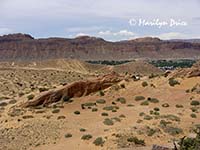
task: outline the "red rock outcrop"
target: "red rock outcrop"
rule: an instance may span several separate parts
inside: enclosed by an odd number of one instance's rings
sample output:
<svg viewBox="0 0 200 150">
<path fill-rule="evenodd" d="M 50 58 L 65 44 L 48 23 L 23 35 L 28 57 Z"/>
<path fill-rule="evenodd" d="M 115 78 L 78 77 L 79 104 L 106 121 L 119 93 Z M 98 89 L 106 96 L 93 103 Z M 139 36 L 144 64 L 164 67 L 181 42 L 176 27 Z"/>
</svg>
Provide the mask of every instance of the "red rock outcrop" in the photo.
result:
<svg viewBox="0 0 200 150">
<path fill-rule="evenodd" d="M 46 106 L 53 103 L 57 102 L 61 100 L 65 97 L 70 98 L 76 97 L 80 97 L 85 96 L 98 91 L 103 90 L 113 85 L 114 84 L 119 82 L 123 80 L 123 77 L 118 75 L 119 74 L 112 72 L 114 73 L 109 74 L 93 80 L 81 81 L 75 82 L 69 85 L 67 85 L 61 89 L 53 91 L 48 92 L 44 94 L 43 94 L 35 99 L 27 102 L 22 105 L 24 107 L 32 107 L 41 105 Z"/>
</svg>

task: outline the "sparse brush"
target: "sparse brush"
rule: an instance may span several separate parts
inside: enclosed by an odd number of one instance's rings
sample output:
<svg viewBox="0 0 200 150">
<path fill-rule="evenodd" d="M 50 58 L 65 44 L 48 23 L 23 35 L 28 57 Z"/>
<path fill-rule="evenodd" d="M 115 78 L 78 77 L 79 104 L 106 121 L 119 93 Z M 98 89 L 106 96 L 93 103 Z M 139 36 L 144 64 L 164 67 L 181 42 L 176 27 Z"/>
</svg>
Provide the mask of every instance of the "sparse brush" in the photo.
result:
<svg viewBox="0 0 200 150">
<path fill-rule="evenodd" d="M 145 80 L 143 83 L 142 81 L 142 86 L 144 87 L 148 86 L 148 84 Z"/>
<path fill-rule="evenodd" d="M 195 100 L 193 100 L 190 104 L 194 106 L 200 105 L 200 102 Z"/>
<path fill-rule="evenodd" d="M 145 100 L 145 97 L 143 96 L 136 96 L 135 99 L 135 101 L 138 101 Z"/>
<path fill-rule="evenodd" d="M 183 108 L 183 105 L 179 104 L 178 105 L 177 103 L 176 108 Z"/>
<path fill-rule="evenodd" d="M 147 100 L 152 103 L 159 103 L 159 100 L 156 98 L 150 98 L 150 96 Z"/>
<path fill-rule="evenodd" d="M 80 138 L 83 140 L 89 140 L 93 137 L 92 136 L 91 134 L 88 134 L 84 135 Z"/>
<path fill-rule="evenodd" d="M 193 113 L 190 115 L 192 118 L 197 118 L 197 115 Z"/>
<path fill-rule="evenodd" d="M 100 104 L 105 104 L 107 102 L 103 99 L 99 99 L 95 101 L 97 102 L 95 103 Z"/>
<path fill-rule="evenodd" d="M 96 108 L 92 108 L 92 112 L 97 112 L 99 110 Z"/>
<path fill-rule="evenodd" d="M 99 138 L 96 138 L 93 142 L 94 145 L 99 146 L 103 146 L 104 142 L 105 142 L 102 137 L 97 137 Z"/>
<path fill-rule="evenodd" d="M 146 120 L 152 120 L 154 118 L 148 115 L 145 115 L 143 119 Z"/>
<path fill-rule="evenodd" d="M 138 137 L 131 137 L 127 138 L 128 143 L 129 142 L 132 142 L 137 145 L 140 145 L 145 146 L 145 141 L 137 138 Z"/>
<path fill-rule="evenodd" d="M 103 91 L 99 91 L 99 95 L 102 96 L 104 96 L 105 95 Z"/>
<path fill-rule="evenodd" d="M 169 80 L 169 85 L 173 87 L 176 85 L 179 85 L 181 83 L 179 82 L 173 78 L 169 78 L 168 82 Z"/>
<path fill-rule="evenodd" d="M 145 106 L 149 105 L 149 102 L 147 101 L 142 102 L 140 105 Z"/>
<path fill-rule="evenodd" d="M 75 111 L 74 114 L 79 115 L 80 115 L 80 111 Z"/>
<path fill-rule="evenodd" d="M 111 119 L 107 118 L 103 121 L 104 124 L 109 126 L 114 125 L 113 121 Z"/>
<path fill-rule="evenodd" d="M 104 116 L 108 116 L 108 113 L 103 112 L 101 115 Z"/>
<path fill-rule="evenodd" d="M 124 97 L 120 97 L 116 99 L 116 102 L 120 102 L 122 104 L 126 104 L 126 99 Z"/>
<path fill-rule="evenodd" d="M 65 138 L 71 138 L 72 136 L 72 134 L 71 133 L 67 133 L 66 135 L 65 133 Z"/>
<path fill-rule="evenodd" d="M 80 132 L 85 132 L 86 130 L 87 129 L 81 128 L 80 127 Z"/>
<path fill-rule="evenodd" d="M 52 110 L 52 113 L 59 113 L 60 111 L 60 109 L 56 109 Z"/>
<path fill-rule="evenodd" d="M 170 106 L 169 105 L 168 103 L 164 103 L 163 105 L 162 103 L 162 107 L 166 108 Z"/>
<path fill-rule="evenodd" d="M 29 100 L 31 100 L 36 96 L 34 94 L 31 94 L 27 96 L 28 101 Z"/>
</svg>

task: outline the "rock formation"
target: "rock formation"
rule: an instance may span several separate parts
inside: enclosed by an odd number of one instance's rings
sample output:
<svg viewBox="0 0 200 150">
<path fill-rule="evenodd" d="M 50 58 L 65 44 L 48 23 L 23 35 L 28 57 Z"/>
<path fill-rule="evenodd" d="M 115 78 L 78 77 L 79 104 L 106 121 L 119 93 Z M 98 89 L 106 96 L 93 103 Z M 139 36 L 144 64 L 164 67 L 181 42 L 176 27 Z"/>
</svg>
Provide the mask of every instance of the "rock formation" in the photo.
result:
<svg viewBox="0 0 200 150">
<path fill-rule="evenodd" d="M 157 38 L 144 38 L 132 40 L 115 42 L 109 42 L 104 40 L 100 38 L 85 36 L 78 37 L 73 39 L 58 38 L 36 39 L 29 35 L 23 34 L 15 34 L 11 35 L 0 36 L 0 61 L 4 61 L 27 60 L 37 60 L 52 59 L 69 58 L 85 60 L 130 60 L 138 58 L 149 59 L 155 59 L 178 58 L 199 58 L 200 54 L 200 43 L 193 43 L 181 41 L 163 41 Z"/>
<path fill-rule="evenodd" d="M 23 104 L 23 107 L 32 107 L 41 105 L 46 106 L 53 103 L 57 102 L 65 98 L 69 99 L 69 98 L 85 96 L 98 91 L 103 90 L 123 80 L 123 77 L 113 72 L 111 74 L 105 75 L 96 79 L 83 81 L 74 82 L 74 83 L 67 85 L 61 89 L 53 91 L 48 92 L 42 95 L 31 101 L 29 101 Z"/>
</svg>

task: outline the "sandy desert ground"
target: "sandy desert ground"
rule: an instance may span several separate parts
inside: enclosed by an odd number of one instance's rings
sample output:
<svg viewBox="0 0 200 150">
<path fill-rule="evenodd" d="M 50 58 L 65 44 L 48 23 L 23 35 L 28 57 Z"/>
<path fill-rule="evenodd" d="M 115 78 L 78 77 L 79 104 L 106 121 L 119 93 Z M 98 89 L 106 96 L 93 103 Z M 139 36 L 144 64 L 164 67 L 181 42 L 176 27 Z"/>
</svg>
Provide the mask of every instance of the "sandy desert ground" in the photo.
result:
<svg viewBox="0 0 200 150">
<path fill-rule="evenodd" d="M 3 63 L 0 67 L 0 149 L 5 150 L 47 150 L 61 150 L 65 149 L 76 150 L 85 150 L 106 149 L 113 150 L 118 149 L 151 150 L 153 144 L 170 147 L 173 148 L 173 142 L 185 136 L 194 136 L 193 130 L 196 126 L 200 126 L 200 93 L 200 76 L 184 77 L 178 75 L 177 71 L 172 72 L 168 76 L 160 71 L 156 72 L 153 70 L 153 74 L 159 74 L 156 76 L 151 76 L 152 70 L 149 70 L 149 74 L 137 72 L 137 74 L 141 74 L 140 81 L 133 78 L 133 72 L 126 74 L 124 70 L 120 73 L 120 67 L 116 69 L 123 78 L 120 82 L 116 83 L 105 89 L 88 94 L 90 95 L 72 98 L 66 101 L 62 99 L 45 107 L 41 106 L 29 107 L 23 107 L 24 103 L 35 100 L 39 96 L 58 89 L 77 81 L 94 79 L 103 75 L 102 66 L 95 66 L 89 67 L 85 65 L 80 67 L 80 63 L 76 68 L 72 63 L 69 67 L 45 66 L 39 65 L 29 67 L 21 65 L 17 66 Z M 169 81 L 171 77 L 176 75 L 175 81 L 178 83 L 170 87 Z"/>
</svg>

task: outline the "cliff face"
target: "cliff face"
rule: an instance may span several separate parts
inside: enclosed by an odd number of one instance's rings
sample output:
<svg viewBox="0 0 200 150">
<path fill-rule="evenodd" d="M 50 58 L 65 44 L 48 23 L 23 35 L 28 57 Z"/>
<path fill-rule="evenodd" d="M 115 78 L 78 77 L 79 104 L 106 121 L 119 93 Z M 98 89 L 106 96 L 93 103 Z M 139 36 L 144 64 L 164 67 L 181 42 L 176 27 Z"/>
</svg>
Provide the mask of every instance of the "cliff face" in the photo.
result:
<svg viewBox="0 0 200 150">
<path fill-rule="evenodd" d="M 24 34 L 13 34 L 13 35 L 0 36 L 0 61 L 15 60 L 40 60 L 44 59 L 65 58 L 73 58 L 85 60 L 119 60 L 140 58 L 149 59 L 179 58 L 196 58 L 200 57 L 200 44 L 196 43 L 179 42 L 169 41 L 163 41 L 159 39 L 155 38 L 145 38 L 127 41 L 113 42 L 109 42 L 99 38 L 85 36 L 72 39 L 57 38 L 39 39 L 34 39 L 32 36 Z"/>
</svg>

